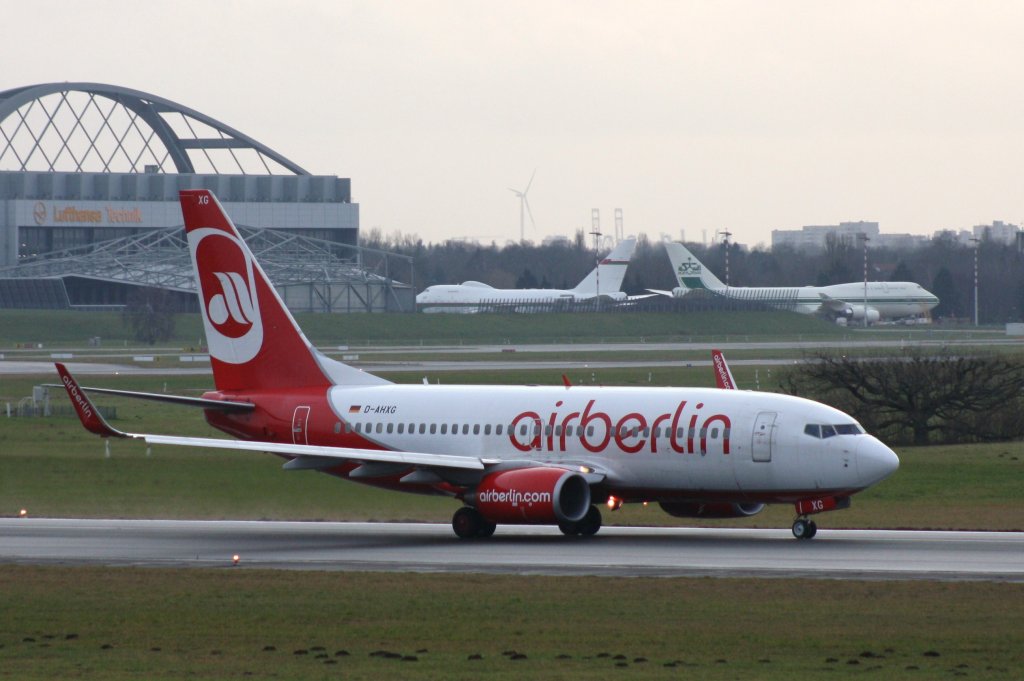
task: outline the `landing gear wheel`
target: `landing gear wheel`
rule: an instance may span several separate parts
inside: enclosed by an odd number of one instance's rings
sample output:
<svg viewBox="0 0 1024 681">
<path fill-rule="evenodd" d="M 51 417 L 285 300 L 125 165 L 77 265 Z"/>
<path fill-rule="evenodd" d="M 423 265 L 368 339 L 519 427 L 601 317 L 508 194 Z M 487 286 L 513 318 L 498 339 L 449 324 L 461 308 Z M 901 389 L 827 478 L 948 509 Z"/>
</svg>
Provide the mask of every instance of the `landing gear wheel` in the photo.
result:
<svg viewBox="0 0 1024 681">
<path fill-rule="evenodd" d="M 596 534 L 602 526 L 602 517 L 599 509 L 595 506 L 591 506 L 583 519 L 577 523 L 577 528 L 580 535 L 585 536 L 592 536 Z"/>
<path fill-rule="evenodd" d="M 560 522 L 558 526 L 561 532 L 567 536 L 592 536 L 598 532 L 602 525 L 602 517 L 599 509 L 595 506 L 591 506 L 585 515 L 581 520 L 573 522 L 573 521 Z"/>
<path fill-rule="evenodd" d="M 476 509 L 466 506 L 455 512 L 452 521 L 452 526 L 455 533 L 460 539 L 467 539 L 480 536 L 481 531 L 485 523 L 484 519 Z"/>
<path fill-rule="evenodd" d="M 578 522 L 562 522 L 558 524 L 558 526 L 561 532 L 567 536 L 575 536 L 581 533 L 579 529 L 580 523 Z"/>
<path fill-rule="evenodd" d="M 792 524 L 792 532 L 795 538 L 800 539 L 810 539 L 814 537 L 817 531 L 816 523 L 803 518 L 799 518 Z"/>
<path fill-rule="evenodd" d="M 497 524 L 493 523 L 483 520 L 477 536 L 481 538 L 487 538 L 492 537 L 495 532 Z"/>
</svg>

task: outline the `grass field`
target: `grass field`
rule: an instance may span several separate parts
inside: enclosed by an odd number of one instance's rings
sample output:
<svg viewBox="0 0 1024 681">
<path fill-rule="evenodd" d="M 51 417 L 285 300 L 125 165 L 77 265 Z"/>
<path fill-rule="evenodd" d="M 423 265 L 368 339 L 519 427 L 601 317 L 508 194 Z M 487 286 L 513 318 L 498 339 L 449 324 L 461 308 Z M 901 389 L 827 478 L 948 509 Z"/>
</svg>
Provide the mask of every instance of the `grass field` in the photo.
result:
<svg viewBox="0 0 1024 681">
<path fill-rule="evenodd" d="M 475 344 L 575 342 L 694 341 L 820 339 L 905 337 L 910 338 L 986 337 L 1003 334 L 1003 328 L 959 330 L 940 327 L 879 327 L 866 331 L 855 328 L 845 329 L 817 317 L 787 312 L 694 312 L 690 313 L 541 314 L 523 315 L 379 314 L 299 314 L 296 318 L 307 336 L 316 344 L 328 348 L 333 346 Z M 86 347 L 89 338 L 102 338 L 101 349 L 136 345 L 118 313 L 104 312 L 2 310 L 0 314 L 0 349 L 14 349 L 15 344 L 43 343 L 45 347 Z M 175 348 L 195 346 L 203 334 L 198 313 L 175 315 L 175 337 L 165 345 Z"/>
<path fill-rule="evenodd" d="M 1019 679 L 1024 665 L 1024 584 L 811 581 L 807 580 L 570 578 L 509 576 L 267 572 L 236 568 L 192 570 L 20 567 L 3 565 L 0 569 L 0 677 L 17 679 L 262 678 L 289 679 L 570 679 L 726 679 L 919 678 Z"/>
</svg>

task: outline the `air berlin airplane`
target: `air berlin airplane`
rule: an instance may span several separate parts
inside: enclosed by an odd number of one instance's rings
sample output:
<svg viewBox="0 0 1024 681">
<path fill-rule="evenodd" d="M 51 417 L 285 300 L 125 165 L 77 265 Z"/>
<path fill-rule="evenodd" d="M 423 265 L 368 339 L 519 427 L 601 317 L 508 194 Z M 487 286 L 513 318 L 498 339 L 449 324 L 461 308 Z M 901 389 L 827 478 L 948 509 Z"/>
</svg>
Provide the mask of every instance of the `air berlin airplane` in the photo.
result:
<svg viewBox="0 0 1024 681">
<path fill-rule="evenodd" d="M 80 387 L 60 363 L 57 370 L 86 428 L 100 436 L 137 438 L 155 444 L 270 452 L 287 459 L 285 470 L 310 469 L 392 490 L 450 496 L 462 503 L 451 521 L 456 535 L 465 539 L 491 536 L 498 524 L 555 524 L 567 535 L 594 535 L 601 527 L 600 503 L 614 509 L 627 502 L 657 502 L 669 514 L 686 519 L 753 516 L 771 502 L 795 505 L 794 536 L 812 538 L 817 528 L 808 515 L 849 506 L 850 496 L 884 479 L 898 468 L 898 457 L 848 415 L 826 405 L 787 395 L 729 389 L 600 387 L 398 385 L 324 356 L 306 339 L 215 196 L 205 189 L 180 192 L 186 232 L 195 270 L 216 389 L 197 398 Z M 113 393 L 201 407 L 209 423 L 239 440 L 125 433 L 111 428 L 90 403 L 83 390 Z"/>
</svg>

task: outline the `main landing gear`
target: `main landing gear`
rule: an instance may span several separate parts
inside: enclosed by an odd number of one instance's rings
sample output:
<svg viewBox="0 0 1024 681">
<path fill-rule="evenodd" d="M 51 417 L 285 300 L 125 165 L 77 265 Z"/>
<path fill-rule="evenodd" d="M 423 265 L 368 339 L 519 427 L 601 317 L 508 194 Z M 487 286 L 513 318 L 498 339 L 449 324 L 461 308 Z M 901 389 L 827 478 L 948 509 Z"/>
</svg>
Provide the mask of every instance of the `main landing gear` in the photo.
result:
<svg viewBox="0 0 1024 681">
<path fill-rule="evenodd" d="M 477 509 L 465 505 L 454 513 L 452 521 L 452 526 L 455 533 L 460 539 L 466 539 L 487 538 L 492 536 L 496 529 L 496 523 L 490 522 L 483 517 Z M 602 516 L 597 506 L 591 506 L 584 517 L 580 521 L 558 523 L 559 528 L 566 536 L 591 536 L 597 533 L 602 525 Z"/>
<path fill-rule="evenodd" d="M 592 536 L 598 532 L 602 525 L 602 517 L 599 509 L 595 506 L 591 506 L 582 520 L 574 522 L 563 522 L 558 525 L 562 533 L 568 536 Z"/>
<path fill-rule="evenodd" d="M 797 518 L 792 525 L 792 532 L 795 538 L 800 539 L 811 539 L 816 535 L 817 527 L 815 522 L 804 518 Z"/>
<path fill-rule="evenodd" d="M 474 508 L 466 506 L 456 511 L 453 517 L 452 526 L 455 533 L 460 539 L 481 538 L 487 538 L 492 536 L 496 529 L 496 524 L 488 521 Z"/>
</svg>

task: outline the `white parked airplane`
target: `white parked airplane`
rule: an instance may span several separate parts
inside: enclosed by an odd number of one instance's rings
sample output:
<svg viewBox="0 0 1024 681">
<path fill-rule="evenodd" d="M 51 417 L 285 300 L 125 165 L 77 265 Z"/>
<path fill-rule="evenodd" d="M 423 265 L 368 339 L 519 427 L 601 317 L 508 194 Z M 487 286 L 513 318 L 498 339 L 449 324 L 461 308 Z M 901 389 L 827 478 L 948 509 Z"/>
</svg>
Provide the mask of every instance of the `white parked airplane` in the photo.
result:
<svg viewBox="0 0 1024 681">
<path fill-rule="evenodd" d="M 814 286 L 794 287 L 731 287 L 724 284 L 707 269 L 683 244 L 674 242 L 665 244 L 679 286 L 671 291 L 649 290 L 663 295 L 679 297 L 693 290 L 703 289 L 726 297 L 763 303 L 770 306 L 808 314 L 822 313 L 837 320 L 863 320 L 866 314 L 869 324 L 884 319 L 894 319 L 925 314 L 940 302 L 936 296 L 914 282 L 868 282 L 866 296 L 864 282 L 844 283 L 821 287 Z"/>
<path fill-rule="evenodd" d="M 514 307 L 521 304 L 525 309 L 534 304 L 583 301 L 598 297 L 622 302 L 629 298 L 620 290 L 628 265 L 636 246 L 636 239 L 626 239 L 619 243 L 575 288 L 566 290 L 552 289 L 497 289 L 478 281 L 467 281 L 461 284 L 442 284 L 428 287 L 416 296 L 417 308 L 422 312 L 450 312 L 473 313 L 495 307 Z"/>
<path fill-rule="evenodd" d="M 896 455 L 846 414 L 828 406 L 794 396 L 731 389 L 397 384 L 325 357 L 308 342 L 215 197 L 207 189 L 180 192 L 186 232 L 195 270 L 216 389 L 199 398 L 80 387 L 61 363 L 57 371 L 86 429 L 104 437 L 137 438 L 148 443 L 273 453 L 286 459 L 285 470 L 312 470 L 392 490 L 449 496 L 462 503 L 451 524 L 460 538 L 488 537 L 498 524 L 556 524 L 566 535 L 593 535 L 602 524 L 598 503 L 615 510 L 624 503 L 657 502 L 670 515 L 686 518 L 741 517 L 758 513 L 769 503 L 793 504 L 797 516 L 791 529 L 797 538 L 811 538 L 817 529 L 809 514 L 848 507 L 850 496 L 886 478 L 899 467 Z M 86 396 L 88 389 L 203 408 L 207 422 L 238 440 L 119 432 L 106 423 Z"/>
</svg>

